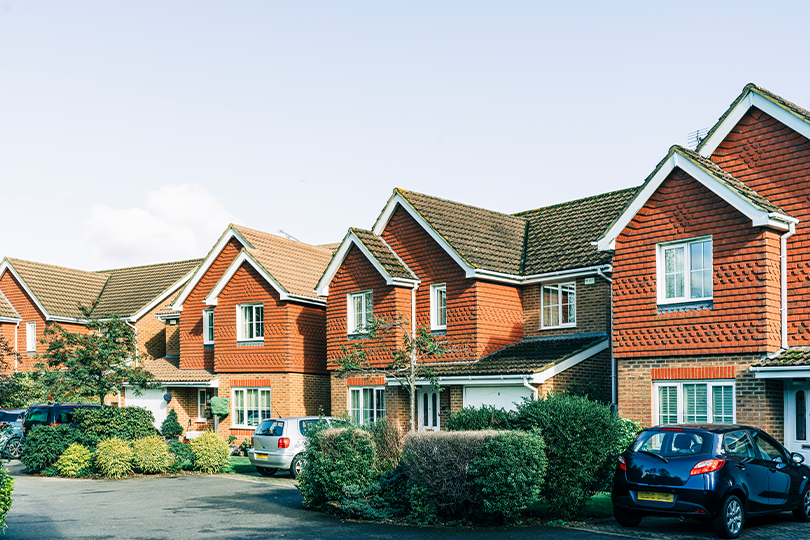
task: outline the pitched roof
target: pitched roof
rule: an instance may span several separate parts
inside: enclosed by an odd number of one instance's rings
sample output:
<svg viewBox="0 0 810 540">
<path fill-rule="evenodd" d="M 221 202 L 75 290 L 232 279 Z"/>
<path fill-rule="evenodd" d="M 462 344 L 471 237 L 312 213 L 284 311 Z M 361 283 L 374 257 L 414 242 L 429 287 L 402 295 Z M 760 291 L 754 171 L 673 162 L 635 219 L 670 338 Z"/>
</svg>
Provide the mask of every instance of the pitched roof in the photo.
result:
<svg viewBox="0 0 810 540">
<path fill-rule="evenodd" d="M 109 315 L 116 315 L 120 317 L 128 317 L 136 314 L 196 268 L 203 259 L 189 260 L 102 271 L 97 273 L 109 275 L 110 278 L 103 290 L 100 301 L 92 311 L 95 316 L 103 317 Z"/>
<path fill-rule="evenodd" d="M 468 363 L 438 363 L 430 368 L 436 376 L 462 376 L 506 374 L 530 374 L 539 373 L 606 341 L 608 337 L 606 333 L 592 333 L 534 338 L 528 338 L 503 348 L 474 362 Z"/>
<path fill-rule="evenodd" d="M 396 188 L 393 194 L 400 195 L 428 224 L 438 235 L 444 239 L 469 266 L 514 275 L 521 274 L 521 268 L 526 221 L 520 217 L 484 209 L 436 197 Z"/>
<path fill-rule="evenodd" d="M 153 375 L 156 380 L 166 383 L 175 382 L 209 382 L 217 377 L 212 371 L 204 370 L 183 370 L 179 368 L 179 358 L 175 357 L 165 357 L 163 358 L 154 359 L 144 363 L 143 367 Z"/>
<path fill-rule="evenodd" d="M 610 253 L 598 251 L 593 244 L 621 212 L 638 191 L 638 186 L 621 190 L 518 213 L 514 215 L 528 220 L 524 275 L 531 275 L 555 271 L 609 264 L 612 257 Z"/>
<path fill-rule="evenodd" d="M 15 310 L 8 300 L 4 294 L 0 290 L 0 318 L 13 319 L 21 320 L 19 313 Z"/>
<path fill-rule="evenodd" d="M 760 362 L 753 364 L 753 367 L 781 367 L 804 366 L 810 366 L 810 347 L 790 347 L 773 357 L 765 357 Z"/>
<path fill-rule="evenodd" d="M 417 279 L 413 273 L 385 242 L 371 231 L 351 227 L 350 232 L 360 241 L 383 268 L 390 276 L 398 278 L 411 279 Z"/>
<path fill-rule="evenodd" d="M 288 293 L 312 298 L 316 298 L 314 291 L 316 285 L 324 270 L 331 260 L 332 252 L 328 247 L 314 246 L 286 238 L 236 225 L 230 225 L 251 245 L 244 248 Z"/>
</svg>

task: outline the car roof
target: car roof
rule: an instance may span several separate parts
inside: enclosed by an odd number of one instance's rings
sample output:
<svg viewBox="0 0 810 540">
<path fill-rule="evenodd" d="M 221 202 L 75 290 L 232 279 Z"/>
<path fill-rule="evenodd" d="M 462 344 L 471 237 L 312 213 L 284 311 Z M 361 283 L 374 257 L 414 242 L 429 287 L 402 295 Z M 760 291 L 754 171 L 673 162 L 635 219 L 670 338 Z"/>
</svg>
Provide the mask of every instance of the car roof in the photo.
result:
<svg viewBox="0 0 810 540">
<path fill-rule="evenodd" d="M 763 431 L 753 426 L 734 424 L 669 424 L 667 425 L 660 425 L 647 428 L 644 431 L 659 430 L 673 430 L 678 429 L 710 432 L 715 433 L 724 433 L 741 429 Z"/>
<path fill-rule="evenodd" d="M 288 421 L 290 422 L 304 420 L 321 420 L 319 419 L 328 420 L 333 420 L 337 418 L 326 416 L 298 416 L 294 417 L 287 417 L 269 418 L 265 418 L 261 421 Z"/>
<path fill-rule="evenodd" d="M 0 413 L 9 414 L 19 414 L 23 413 L 27 411 L 27 409 L 16 409 L 8 410 L 2 409 L 4 410 L 0 410 Z"/>
</svg>

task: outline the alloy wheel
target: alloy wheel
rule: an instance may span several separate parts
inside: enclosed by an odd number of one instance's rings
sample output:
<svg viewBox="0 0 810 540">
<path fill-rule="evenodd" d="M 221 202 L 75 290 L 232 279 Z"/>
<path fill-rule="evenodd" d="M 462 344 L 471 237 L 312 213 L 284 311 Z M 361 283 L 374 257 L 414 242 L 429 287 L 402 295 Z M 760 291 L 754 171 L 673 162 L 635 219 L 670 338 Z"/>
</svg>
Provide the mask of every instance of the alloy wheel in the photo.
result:
<svg viewBox="0 0 810 540">
<path fill-rule="evenodd" d="M 810 517 L 810 490 L 805 490 L 803 501 L 803 508 L 806 516 Z"/>
<path fill-rule="evenodd" d="M 726 508 L 726 522 L 729 533 L 736 536 L 740 531 L 742 527 L 742 508 L 740 502 L 736 498 L 728 501 Z M 804 500 L 810 504 L 810 498 L 806 497 Z"/>
</svg>

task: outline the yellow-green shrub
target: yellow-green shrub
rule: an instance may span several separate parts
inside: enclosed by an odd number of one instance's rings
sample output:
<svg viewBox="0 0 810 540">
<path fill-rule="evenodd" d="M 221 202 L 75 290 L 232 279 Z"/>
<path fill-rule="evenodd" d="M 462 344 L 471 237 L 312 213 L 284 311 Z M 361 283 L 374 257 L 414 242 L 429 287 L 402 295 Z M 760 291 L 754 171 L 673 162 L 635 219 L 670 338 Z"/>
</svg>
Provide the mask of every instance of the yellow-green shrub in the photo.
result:
<svg viewBox="0 0 810 540">
<path fill-rule="evenodd" d="M 133 454 L 132 449 L 128 442 L 118 438 L 112 438 L 100 442 L 97 447 L 95 457 L 95 465 L 98 472 L 103 475 L 109 478 L 121 478 L 133 473 Z"/>
<path fill-rule="evenodd" d="M 56 466 L 61 476 L 72 477 L 85 474 L 89 471 L 92 466 L 93 453 L 86 447 L 78 443 L 74 443 L 69 446 L 61 455 L 56 462 Z"/>
<path fill-rule="evenodd" d="M 7 474 L 6 470 L 0 464 L 0 529 L 5 535 L 6 523 L 5 524 L 6 515 L 10 509 L 13 501 L 12 497 L 14 485 L 14 480 L 11 476 Z"/>
<path fill-rule="evenodd" d="M 148 474 L 162 473 L 168 470 L 172 463 L 172 458 L 169 452 L 167 443 L 160 436 L 154 435 L 133 441 L 132 445 L 134 464 L 137 469 Z"/>
<path fill-rule="evenodd" d="M 194 458 L 194 469 L 207 473 L 215 473 L 220 471 L 222 467 L 228 463 L 230 451 L 227 441 L 213 432 L 209 431 L 190 441 L 189 445 L 191 448 Z"/>
</svg>

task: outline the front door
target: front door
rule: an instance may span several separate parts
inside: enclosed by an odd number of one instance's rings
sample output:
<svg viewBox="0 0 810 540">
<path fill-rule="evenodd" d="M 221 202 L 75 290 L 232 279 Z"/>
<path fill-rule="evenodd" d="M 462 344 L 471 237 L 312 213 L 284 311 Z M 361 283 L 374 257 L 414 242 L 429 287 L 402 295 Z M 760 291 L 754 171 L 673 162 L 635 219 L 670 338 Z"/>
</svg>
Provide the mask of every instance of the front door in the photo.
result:
<svg viewBox="0 0 810 540">
<path fill-rule="evenodd" d="M 431 387 L 419 390 L 417 397 L 418 405 L 418 418 L 420 431 L 439 431 L 439 392 Z"/>
<path fill-rule="evenodd" d="M 797 452 L 803 454 L 806 462 L 810 463 L 810 434 L 808 423 L 810 416 L 810 384 L 805 381 L 785 381 L 786 401 L 785 420 L 785 447 L 790 452 Z"/>
</svg>

